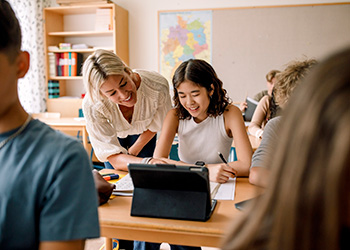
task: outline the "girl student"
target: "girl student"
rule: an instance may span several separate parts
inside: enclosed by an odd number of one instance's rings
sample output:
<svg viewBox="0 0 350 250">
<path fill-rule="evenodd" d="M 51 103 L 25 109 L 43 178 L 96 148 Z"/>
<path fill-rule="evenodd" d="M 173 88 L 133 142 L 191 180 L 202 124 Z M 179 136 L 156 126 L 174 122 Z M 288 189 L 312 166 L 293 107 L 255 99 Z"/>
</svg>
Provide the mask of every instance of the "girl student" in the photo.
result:
<svg viewBox="0 0 350 250">
<path fill-rule="evenodd" d="M 194 164 L 198 161 L 203 161 L 208 168 L 210 181 L 222 183 L 226 182 L 230 177 L 239 176 L 247 176 L 252 156 L 252 149 L 247 134 L 241 112 L 238 108 L 231 104 L 221 81 L 218 77 L 212 66 L 203 60 L 195 59 L 191 59 L 182 63 L 177 69 L 173 77 L 174 97 L 174 108 L 169 111 L 164 121 L 163 127 L 155 149 L 154 157 L 169 162 L 173 162 L 167 159 L 169 155 L 174 137 L 178 133 L 179 143 L 178 151 L 180 161 L 187 164 Z M 236 149 L 237 155 L 237 161 L 226 164 L 219 157 L 218 152 L 222 153 L 227 160 L 233 144 Z"/>
</svg>

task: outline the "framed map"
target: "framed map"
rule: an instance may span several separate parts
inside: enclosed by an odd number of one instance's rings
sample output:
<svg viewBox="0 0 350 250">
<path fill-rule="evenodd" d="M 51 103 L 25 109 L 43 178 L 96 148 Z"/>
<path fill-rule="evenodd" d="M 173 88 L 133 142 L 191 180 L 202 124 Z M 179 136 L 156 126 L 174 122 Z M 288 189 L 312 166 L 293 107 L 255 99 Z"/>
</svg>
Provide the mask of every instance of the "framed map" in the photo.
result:
<svg viewBox="0 0 350 250">
<path fill-rule="evenodd" d="M 159 12 L 159 71 L 168 81 L 171 87 L 171 79 L 177 67 L 184 61 L 191 59 L 202 59 L 211 64 L 212 47 L 211 49 L 212 33 L 212 13 L 211 9 L 206 11 L 194 11 L 172 12 Z"/>
</svg>

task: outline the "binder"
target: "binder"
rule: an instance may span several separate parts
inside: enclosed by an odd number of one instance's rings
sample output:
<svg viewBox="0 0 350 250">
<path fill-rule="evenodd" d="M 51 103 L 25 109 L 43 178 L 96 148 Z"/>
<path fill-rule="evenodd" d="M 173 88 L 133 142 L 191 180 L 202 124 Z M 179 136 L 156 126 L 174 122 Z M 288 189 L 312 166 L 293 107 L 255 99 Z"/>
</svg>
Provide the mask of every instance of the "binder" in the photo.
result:
<svg viewBox="0 0 350 250">
<path fill-rule="evenodd" d="M 71 54 L 71 76 L 80 76 L 81 74 L 81 69 L 83 61 L 83 55 L 81 53 L 73 52 Z"/>
<path fill-rule="evenodd" d="M 77 76 L 77 54 L 76 52 L 72 52 L 71 55 L 71 76 Z"/>
<path fill-rule="evenodd" d="M 134 188 L 131 211 L 131 216 L 149 217 L 175 219 L 201 221 L 205 221 L 209 219 L 216 205 L 216 200 L 212 200 L 211 198 L 208 174 L 208 170 L 206 167 L 184 166 L 180 166 L 165 164 L 129 164 L 128 169 L 133 182 Z"/>
<path fill-rule="evenodd" d="M 64 52 L 63 55 L 63 76 L 69 76 L 69 54 L 68 52 Z"/>
<path fill-rule="evenodd" d="M 72 54 L 71 52 L 68 52 L 68 64 L 67 62 L 68 66 L 68 76 L 72 76 L 72 56 L 71 58 Z"/>
<path fill-rule="evenodd" d="M 245 111 L 244 120 L 247 121 L 251 121 L 252 118 L 255 110 L 258 104 L 258 102 L 253 99 L 249 97 L 247 97 L 246 102 L 247 103 L 247 107 Z"/>
<path fill-rule="evenodd" d="M 56 61 L 56 66 L 57 76 L 62 76 L 62 62 L 61 60 L 62 56 L 61 58 L 62 53 L 55 53 Z"/>
</svg>

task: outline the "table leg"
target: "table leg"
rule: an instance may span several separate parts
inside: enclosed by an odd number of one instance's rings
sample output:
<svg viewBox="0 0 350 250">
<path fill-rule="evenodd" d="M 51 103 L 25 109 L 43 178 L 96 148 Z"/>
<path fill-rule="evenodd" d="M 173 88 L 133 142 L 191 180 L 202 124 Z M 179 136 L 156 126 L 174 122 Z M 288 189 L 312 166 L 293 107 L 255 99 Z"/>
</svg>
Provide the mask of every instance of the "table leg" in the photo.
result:
<svg viewBox="0 0 350 250">
<path fill-rule="evenodd" d="M 85 126 L 82 130 L 83 144 L 84 148 L 88 151 L 88 136 Z"/>
<path fill-rule="evenodd" d="M 113 245 L 112 240 L 112 238 L 105 238 L 105 250 L 112 250 Z"/>
</svg>

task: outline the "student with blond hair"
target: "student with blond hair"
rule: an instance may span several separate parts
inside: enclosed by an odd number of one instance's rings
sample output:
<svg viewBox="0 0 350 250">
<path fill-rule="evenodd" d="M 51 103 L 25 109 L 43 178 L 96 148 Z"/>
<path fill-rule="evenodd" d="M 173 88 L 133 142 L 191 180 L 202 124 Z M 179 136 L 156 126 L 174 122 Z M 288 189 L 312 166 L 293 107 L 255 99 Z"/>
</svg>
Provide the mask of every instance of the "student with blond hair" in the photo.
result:
<svg viewBox="0 0 350 250">
<path fill-rule="evenodd" d="M 252 159 L 252 163 L 250 168 L 249 179 L 250 183 L 260 186 L 266 186 L 269 181 L 269 169 L 262 167 L 264 161 L 268 155 L 268 151 L 272 151 L 273 146 L 277 143 L 278 139 L 278 132 L 280 125 L 281 117 L 279 116 L 269 120 L 264 131 L 264 136 L 258 148 L 254 153 Z M 277 103 L 282 111 L 290 96 L 293 92 L 295 88 L 299 85 L 302 80 L 316 63 L 316 60 L 312 59 L 309 59 L 301 61 L 291 61 L 283 71 L 278 75 L 277 80 L 275 86 L 275 98 Z"/>
<path fill-rule="evenodd" d="M 250 205 L 241 217 L 236 221 L 223 242 L 223 250 L 240 249 L 299 250 L 320 249 L 350 249 L 350 126 L 350 73 L 349 69 L 350 61 L 350 47 L 345 50 L 333 55 L 317 66 L 313 70 L 307 77 L 302 85 L 296 90 L 288 104 L 282 119 L 279 142 L 275 147 L 275 153 L 271 154 L 265 166 L 271 164 L 271 178 L 265 193 Z"/>
<path fill-rule="evenodd" d="M 276 75 L 281 72 L 278 70 L 270 70 L 266 75 L 266 82 L 267 90 L 264 90 L 256 94 L 253 98 L 255 100 L 259 102 L 264 96 L 269 95 L 267 96 L 272 96 L 272 92 L 274 85 L 276 81 Z"/>
<path fill-rule="evenodd" d="M 298 73 L 299 69 L 303 70 L 303 68 L 308 67 L 316 63 L 316 60 L 305 60 L 302 62 L 291 62 L 284 71 L 285 72 L 284 76 L 289 74 L 285 71 L 294 72 L 295 78 L 288 78 L 279 74 L 276 75 L 276 81 L 273 88 L 271 96 L 266 96 L 261 99 L 258 104 L 248 128 L 248 132 L 252 135 L 258 138 L 263 138 L 264 128 L 267 122 L 271 119 L 279 115 L 281 106 L 287 101 L 290 94 L 294 89 L 296 85 L 295 84 L 303 75 Z M 284 84 L 279 84 L 282 82 Z"/>
</svg>

